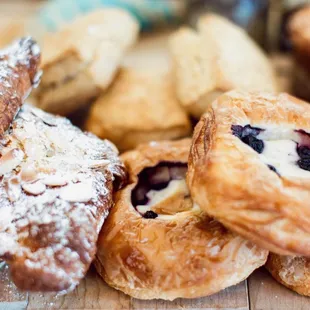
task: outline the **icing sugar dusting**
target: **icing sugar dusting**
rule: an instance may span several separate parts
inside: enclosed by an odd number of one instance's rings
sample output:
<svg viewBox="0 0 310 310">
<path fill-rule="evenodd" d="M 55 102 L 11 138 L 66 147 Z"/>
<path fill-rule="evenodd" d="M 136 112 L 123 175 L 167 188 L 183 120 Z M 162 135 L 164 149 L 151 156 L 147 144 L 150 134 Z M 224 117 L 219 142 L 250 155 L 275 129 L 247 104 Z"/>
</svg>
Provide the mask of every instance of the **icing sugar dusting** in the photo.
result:
<svg viewBox="0 0 310 310">
<path fill-rule="evenodd" d="M 73 289 L 86 272 L 95 254 L 98 233 L 111 205 L 112 183 L 116 175 L 121 181 L 124 177 L 124 169 L 110 143 L 101 140 L 92 135 L 83 133 L 64 118 L 53 116 L 33 107 L 26 105 L 20 111 L 9 130 L 0 137 L 0 183 L 0 256 L 4 257 L 11 266 L 12 277 L 16 284 L 24 289 L 39 290 L 62 291 Z"/>
</svg>

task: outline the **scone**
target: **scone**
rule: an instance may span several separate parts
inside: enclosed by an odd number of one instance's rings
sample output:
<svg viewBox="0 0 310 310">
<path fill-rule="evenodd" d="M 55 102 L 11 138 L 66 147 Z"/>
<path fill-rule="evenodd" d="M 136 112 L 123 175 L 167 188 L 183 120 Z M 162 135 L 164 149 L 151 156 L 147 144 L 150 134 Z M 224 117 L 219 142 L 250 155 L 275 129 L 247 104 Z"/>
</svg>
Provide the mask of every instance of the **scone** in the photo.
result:
<svg viewBox="0 0 310 310">
<path fill-rule="evenodd" d="M 285 255 L 310 255 L 310 105 L 286 94 L 275 95 L 260 93 L 250 93 L 233 91 L 219 97 L 202 117 L 195 129 L 189 161 L 188 181 L 193 199 L 204 211 L 213 216 L 228 228 L 244 237 L 273 252 Z"/>
<path fill-rule="evenodd" d="M 179 100 L 194 117 L 199 118 L 216 97 L 227 91 L 234 89 L 266 91 L 272 92 L 277 90 L 277 85 L 274 72 L 270 63 L 267 57 L 256 43 L 247 35 L 245 31 L 229 21 L 219 16 L 211 14 L 207 14 L 199 19 L 197 27 L 198 31 L 185 27 L 182 28 L 172 35 L 170 42 L 170 49 L 173 61 L 174 73 L 176 81 L 176 89 Z"/>
<path fill-rule="evenodd" d="M 124 55 L 127 50 L 135 41 L 137 37 L 139 28 L 137 21 L 127 12 L 117 9 L 102 9 L 76 19 L 73 23 L 68 25 L 59 32 L 46 35 L 43 45 L 42 58 L 42 68 L 44 71 L 41 84 L 36 94 L 37 106 L 46 111 L 62 115 L 67 115 L 77 110 L 87 104 L 109 86 L 113 79 L 118 69 Z"/>
<path fill-rule="evenodd" d="M 99 273 L 109 285 L 139 299 L 152 299 L 157 298 L 171 300 L 178 298 L 191 298 L 210 295 L 241 281 L 250 275 L 252 271 L 262 265 L 266 260 L 268 252 L 261 249 L 249 241 L 227 230 L 219 223 L 201 212 L 198 206 L 192 203 L 185 180 L 190 139 L 171 142 L 152 142 L 122 155 L 129 174 L 129 184 L 117 193 L 115 204 L 100 234 L 95 264 Z"/>
<path fill-rule="evenodd" d="M 310 258 L 305 257 L 291 256 L 282 256 L 271 253 L 268 258 L 266 265 L 266 267 L 273 277 L 280 283 L 292 290 L 302 295 L 310 296 Z"/>
<path fill-rule="evenodd" d="M 189 119 L 186 113 L 180 105 L 174 93 L 171 76 L 168 74 L 143 73 L 139 70 L 123 68 L 112 87 L 104 94 L 98 98 L 96 102 L 92 105 L 86 125 L 86 129 L 100 137 L 109 139 L 122 151 L 134 148 L 137 144 L 148 142 L 154 140 L 162 140 L 175 139 L 188 136 L 191 131 L 191 127 Z"/>
</svg>

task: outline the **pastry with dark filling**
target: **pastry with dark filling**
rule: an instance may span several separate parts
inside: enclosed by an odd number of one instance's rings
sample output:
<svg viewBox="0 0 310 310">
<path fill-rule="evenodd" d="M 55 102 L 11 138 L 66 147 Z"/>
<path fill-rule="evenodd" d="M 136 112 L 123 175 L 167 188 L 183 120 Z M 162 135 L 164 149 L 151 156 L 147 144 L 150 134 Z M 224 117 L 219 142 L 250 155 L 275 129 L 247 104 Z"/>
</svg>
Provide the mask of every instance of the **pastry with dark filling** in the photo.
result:
<svg viewBox="0 0 310 310">
<path fill-rule="evenodd" d="M 310 255 L 310 130 L 310 108 L 309 104 L 286 94 L 273 95 L 261 93 L 250 93 L 234 91 L 223 95 L 216 100 L 202 117 L 195 130 L 189 161 L 188 182 L 193 199 L 204 211 L 214 217 L 228 228 L 263 247 L 275 253 L 287 255 Z"/>
<path fill-rule="evenodd" d="M 88 104 L 110 85 L 114 78 L 125 54 L 128 49 L 135 41 L 138 35 L 139 26 L 137 22 L 130 14 L 123 10 L 110 8 L 112 9 L 107 9 L 97 10 L 84 16 L 81 16 L 58 32 L 46 35 L 43 42 L 42 63 L 42 68 L 44 72 L 40 86 L 36 94 L 37 106 L 45 111 L 63 115 L 67 115 L 74 112 Z"/>
<path fill-rule="evenodd" d="M 140 146 L 135 150 L 123 154 L 122 158 L 129 172 L 129 184 L 117 193 L 115 204 L 100 234 L 95 264 L 99 273 L 109 285 L 134 297 L 142 299 L 152 299 L 157 298 L 171 300 L 178 298 L 191 298 L 210 295 L 241 281 L 250 275 L 252 271 L 265 263 L 268 253 L 249 241 L 229 231 L 216 221 L 201 212 L 199 206 L 193 203 L 185 180 L 187 171 L 187 161 L 190 144 L 190 140 L 182 140 L 173 142 L 154 142 Z"/>
</svg>

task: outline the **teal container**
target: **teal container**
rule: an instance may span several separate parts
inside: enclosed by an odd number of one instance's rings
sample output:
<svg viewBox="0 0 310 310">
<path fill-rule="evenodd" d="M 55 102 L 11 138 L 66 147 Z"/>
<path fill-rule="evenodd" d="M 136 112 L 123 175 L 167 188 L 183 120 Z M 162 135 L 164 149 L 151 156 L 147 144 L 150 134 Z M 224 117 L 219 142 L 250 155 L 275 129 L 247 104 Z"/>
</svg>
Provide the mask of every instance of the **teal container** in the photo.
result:
<svg viewBox="0 0 310 310">
<path fill-rule="evenodd" d="M 159 25 L 168 24 L 174 24 L 182 21 L 186 12 L 187 2 L 186 0 L 51 0 L 39 11 L 38 22 L 43 27 L 42 31 L 57 31 L 62 25 L 71 21 L 79 15 L 92 11 L 98 8 L 111 7 L 123 8 L 132 14 L 139 21 L 142 30 L 147 31 L 152 29 Z"/>
</svg>

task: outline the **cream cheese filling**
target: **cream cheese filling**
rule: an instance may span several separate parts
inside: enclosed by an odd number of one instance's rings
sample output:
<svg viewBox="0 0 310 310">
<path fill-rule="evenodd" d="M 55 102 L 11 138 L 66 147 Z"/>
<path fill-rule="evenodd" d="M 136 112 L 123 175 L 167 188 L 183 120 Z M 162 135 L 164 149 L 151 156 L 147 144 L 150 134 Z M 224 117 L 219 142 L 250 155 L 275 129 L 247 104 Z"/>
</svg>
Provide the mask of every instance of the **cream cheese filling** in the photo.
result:
<svg viewBox="0 0 310 310">
<path fill-rule="evenodd" d="M 155 208 L 162 203 L 165 204 L 165 203 L 170 204 L 170 198 L 180 195 L 180 199 L 184 200 L 185 198 L 189 196 L 189 190 L 186 183 L 185 179 L 180 180 L 171 180 L 166 188 L 159 190 L 150 190 L 146 195 L 149 200 L 146 205 L 138 205 L 136 208 L 139 213 L 144 214 L 148 211 L 154 211 Z M 158 214 L 158 218 L 164 219 L 171 220 L 175 218 L 175 216 L 180 216 L 181 214 L 185 216 L 189 213 L 200 213 L 200 208 L 196 205 L 192 203 L 192 208 L 188 210 L 179 212 L 176 211 L 176 214 L 171 215 L 169 214 L 162 214 L 155 212 Z"/>
<path fill-rule="evenodd" d="M 258 136 L 259 139 L 263 140 L 264 144 L 263 152 L 259 156 L 260 158 L 265 164 L 273 166 L 276 170 L 281 176 L 301 178 L 310 178 L 310 171 L 305 170 L 300 168 L 297 163 L 301 158 L 298 154 L 297 149 L 298 145 L 301 141 L 301 137 L 299 133 L 290 128 L 286 129 L 267 129 L 261 132 Z"/>
</svg>

